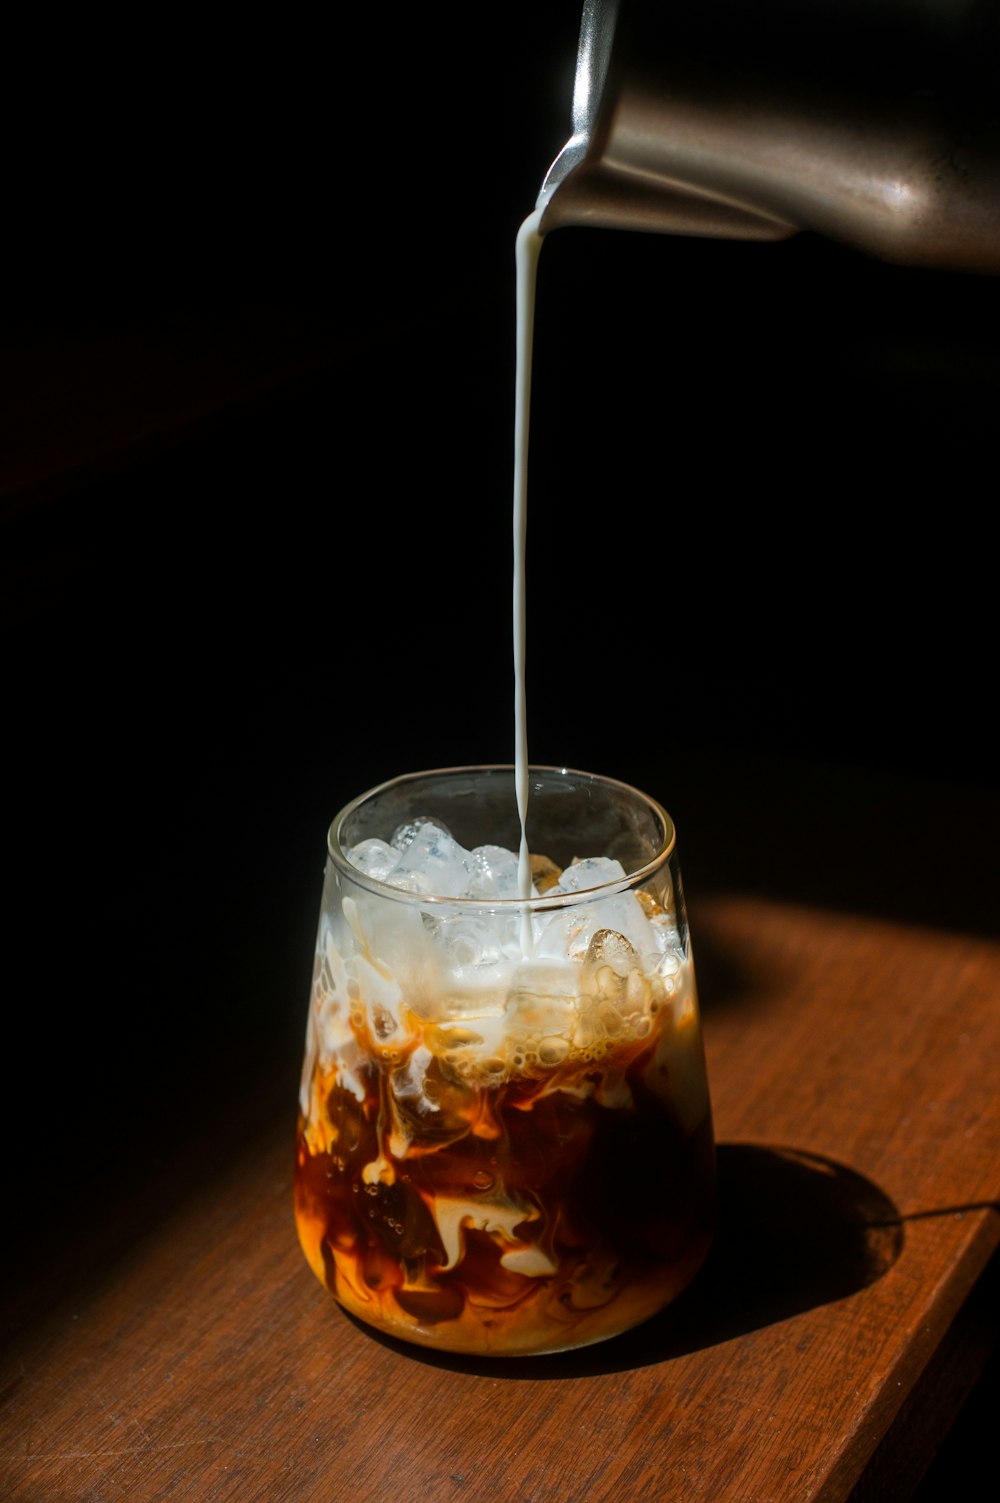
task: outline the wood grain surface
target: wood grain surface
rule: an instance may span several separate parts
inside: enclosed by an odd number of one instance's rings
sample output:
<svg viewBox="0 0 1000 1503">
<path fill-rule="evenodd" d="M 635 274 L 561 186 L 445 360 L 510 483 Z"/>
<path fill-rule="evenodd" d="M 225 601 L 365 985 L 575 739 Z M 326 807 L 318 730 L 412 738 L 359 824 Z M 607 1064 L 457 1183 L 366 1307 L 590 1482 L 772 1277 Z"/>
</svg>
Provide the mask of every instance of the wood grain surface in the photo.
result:
<svg viewBox="0 0 1000 1503">
<path fill-rule="evenodd" d="M 996 1081 L 1000 947 L 991 940 L 761 898 L 716 894 L 691 912 L 702 984 L 722 1190 L 722 1224 L 705 1270 L 672 1312 L 613 1342 L 558 1357 L 480 1362 L 396 1346 L 353 1323 L 318 1285 L 298 1250 L 291 1216 L 292 1110 L 269 1107 L 237 1151 L 198 1147 L 203 1178 L 162 1221 L 134 1210 L 131 1234 L 84 1249 L 59 1298 L 46 1274 L 34 1302 L 26 1279 L 3 1350 L 2 1497 L 16 1503 L 109 1503 L 117 1499 L 313 1503 L 352 1498 L 560 1503 L 688 1498 L 835 1503 L 865 1484 L 867 1464 L 913 1406 L 988 1267 L 1000 1234 Z M 907 1497 L 940 1437 L 924 1403 L 920 1433 L 906 1436 L 911 1466 L 884 1474 L 870 1497 Z"/>
</svg>

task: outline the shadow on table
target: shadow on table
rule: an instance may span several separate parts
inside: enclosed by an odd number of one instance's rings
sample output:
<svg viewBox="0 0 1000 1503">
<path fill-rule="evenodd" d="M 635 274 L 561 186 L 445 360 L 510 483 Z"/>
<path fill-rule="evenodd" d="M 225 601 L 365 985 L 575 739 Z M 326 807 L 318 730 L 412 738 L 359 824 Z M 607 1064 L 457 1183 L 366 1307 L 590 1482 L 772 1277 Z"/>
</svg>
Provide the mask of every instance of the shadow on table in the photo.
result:
<svg viewBox="0 0 1000 1503">
<path fill-rule="evenodd" d="M 904 1238 L 902 1222 L 894 1204 L 874 1183 L 833 1160 L 789 1149 L 732 1143 L 718 1146 L 720 1216 L 714 1246 L 694 1283 L 669 1310 L 618 1338 L 573 1352 L 530 1358 L 479 1359 L 426 1351 L 386 1338 L 377 1338 L 407 1356 L 457 1370 L 510 1378 L 556 1378 L 626 1370 L 659 1362 L 711 1346 L 857 1292 L 885 1274 L 900 1255 Z"/>
</svg>

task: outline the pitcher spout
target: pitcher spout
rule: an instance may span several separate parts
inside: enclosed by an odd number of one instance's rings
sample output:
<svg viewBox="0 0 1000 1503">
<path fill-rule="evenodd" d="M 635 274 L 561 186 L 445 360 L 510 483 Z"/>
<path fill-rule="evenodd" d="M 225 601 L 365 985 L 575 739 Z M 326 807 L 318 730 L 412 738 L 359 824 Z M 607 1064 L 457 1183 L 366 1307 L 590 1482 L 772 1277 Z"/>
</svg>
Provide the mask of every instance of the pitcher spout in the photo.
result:
<svg viewBox="0 0 1000 1503">
<path fill-rule="evenodd" d="M 778 240 L 808 230 L 894 263 L 1000 273 L 1000 94 L 994 76 L 1000 27 L 984 9 L 955 2 L 935 8 L 876 0 L 813 0 L 807 5 L 767 0 L 753 7 L 754 30 L 735 0 L 703 0 L 691 14 L 656 0 L 585 0 L 578 47 L 571 136 L 550 167 L 537 200 L 543 233 L 567 224 L 752 240 Z"/>
</svg>

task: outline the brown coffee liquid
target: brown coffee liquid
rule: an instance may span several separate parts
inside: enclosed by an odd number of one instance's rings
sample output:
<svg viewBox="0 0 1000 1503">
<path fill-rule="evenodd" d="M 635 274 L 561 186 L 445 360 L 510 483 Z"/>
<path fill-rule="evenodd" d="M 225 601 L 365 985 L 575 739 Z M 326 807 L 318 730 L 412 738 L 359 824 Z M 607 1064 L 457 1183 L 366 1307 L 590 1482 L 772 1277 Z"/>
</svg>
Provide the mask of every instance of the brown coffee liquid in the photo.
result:
<svg viewBox="0 0 1000 1503">
<path fill-rule="evenodd" d="M 358 1037 L 367 1062 L 352 1072 L 363 1084 L 363 1101 L 333 1077 L 313 1080 L 312 1126 L 299 1125 L 295 1207 L 300 1241 L 315 1272 L 347 1310 L 391 1335 L 446 1350 L 506 1354 L 552 1351 L 605 1339 L 645 1319 L 673 1300 L 689 1281 L 707 1253 L 712 1221 L 713 1143 L 709 1115 L 687 1126 L 672 1094 L 671 1072 L 658 1035 L 606 1050 L 601 1062 L 576 1056 L 550 1067 L 538 1060 L 523 1074 L 492 1087 L 471 1083 L 437 1055 L 427 1069 L 420 1098 L 406 1094 L 406 1060 L 379 1060 L 376 1040 Z"/>
</svg>

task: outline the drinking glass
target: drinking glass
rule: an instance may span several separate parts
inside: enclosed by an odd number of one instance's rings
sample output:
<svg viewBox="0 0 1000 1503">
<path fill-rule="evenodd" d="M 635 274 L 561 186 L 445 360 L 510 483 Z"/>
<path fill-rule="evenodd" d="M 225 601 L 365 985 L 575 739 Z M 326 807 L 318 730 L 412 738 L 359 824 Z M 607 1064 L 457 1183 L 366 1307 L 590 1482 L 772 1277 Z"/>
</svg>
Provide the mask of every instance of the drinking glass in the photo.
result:
<svg viewBox="0 0 1000 1503">
<path fill-rule="evenodd" d="M 662 1310 L 690 1283 L 710 1247 L 714 1205 L 714 1141 L 692 961 L 672 820 L 653 799 L 619 781 L 563 768 L 531 767 L 525 829 L 532 870 L 531 897 L 519 897 L 518 856 L 521 834 L 512 766 L 442 769 L 403 776 L 363 794 L 338 813 L 330 829 L 301 1087 L 295 1187 L 296 1220 L 303 1251 L 317 1276 L 348 1312 L 388 1335 L 440 1350 L 501 1356 L 559 1351 L 610 1338 Z"/>
</svg>

